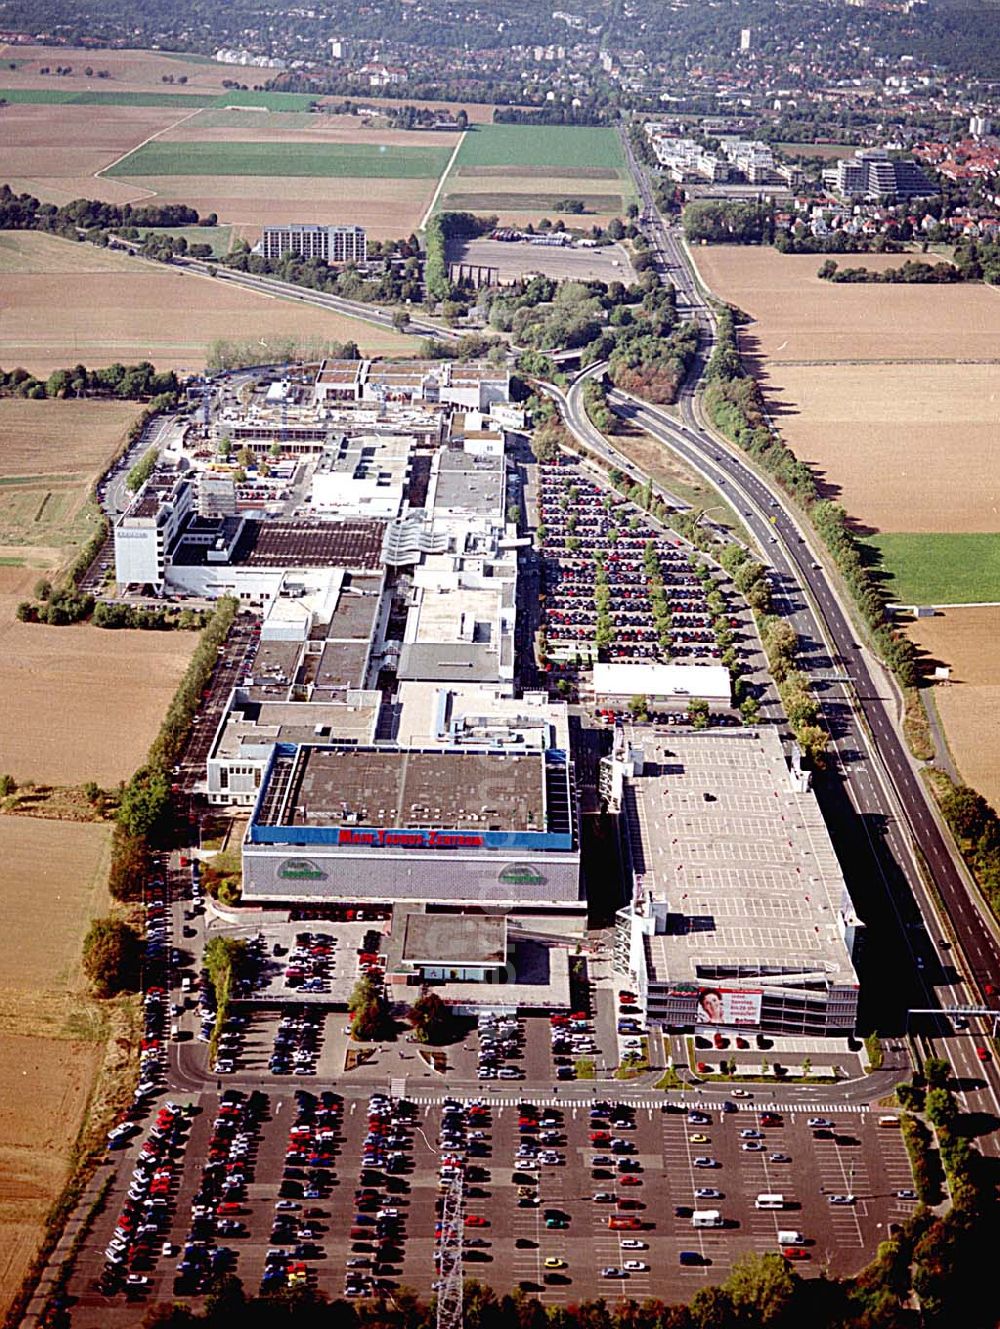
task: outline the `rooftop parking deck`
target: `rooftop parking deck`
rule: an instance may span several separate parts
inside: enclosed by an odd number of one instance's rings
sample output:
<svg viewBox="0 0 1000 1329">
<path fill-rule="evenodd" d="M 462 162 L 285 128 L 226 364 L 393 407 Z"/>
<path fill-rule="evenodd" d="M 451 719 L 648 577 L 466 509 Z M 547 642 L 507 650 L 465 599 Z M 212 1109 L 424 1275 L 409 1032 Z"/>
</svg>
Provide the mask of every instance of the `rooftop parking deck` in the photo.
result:
<svg viewBox="0 0 1000 1329">
<path fill-rule="evenodd" d="M 651 977 L 658 981 L 714 982 L 753 975 L 816 974 L 819 983 L 857 984 L 843 936 L 841 913 L 851 909 L 842 872 L 815 795 L 793 790 L 777 731 L 763 727 L 753 730 L 727 730 L 659 736 L 644 729 L 634 737 L 644 751 L 644 771 L 630 783 L 624 803 L 633 865 L 649 897 L 669 904 L 667 932 L 647 938 Z"/>
</svg>

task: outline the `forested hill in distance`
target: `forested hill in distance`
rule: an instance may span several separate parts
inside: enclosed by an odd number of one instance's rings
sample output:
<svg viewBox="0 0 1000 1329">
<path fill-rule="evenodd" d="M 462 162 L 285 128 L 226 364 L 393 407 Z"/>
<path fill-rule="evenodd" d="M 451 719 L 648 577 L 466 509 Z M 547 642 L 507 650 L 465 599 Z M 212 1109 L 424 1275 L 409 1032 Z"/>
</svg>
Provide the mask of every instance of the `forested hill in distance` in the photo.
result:
<svg viewBox="0 0 1000 1329">
<path fill-rule="evenodd" d="M 679 5 L 672 0 L 571 0 L 560 8 L 530 0 L 492 0 L 488 6 L 471 5 L 469 0 L 372 0 L 363 6 L 324 3 L 290 12 L 286 4 L 269 0 L 144 0 L 140 7 L 131 0 L 1 0 L 0 28 L 120 45 L 122 32 L 129 32 L 129 44 L 212 55 L 219 46 L 236 46 L 281 59 L 325 60 L 331 35 L 363 42 L 460 52 L 536 44 L 589 42 L 614 52 L 643 51 L 647 58 L 680 71 L 694 59 L 706 72 L 724 66 L 738 47 L 741 28 L 752 28 L 754 53 L 763 57 L 801 59 L 806 80 L 811 55 L 843 65 L 845 73 L 857 68 L 865 50 L 892 61 L 903 55 L 953 71 L 994 79 L 1000 66 L 1000 4 L 995 0 L 928 0 L 905 13 L 856 8 L 841 0 L 723 0 L 719 3 Z"/>
</svg>

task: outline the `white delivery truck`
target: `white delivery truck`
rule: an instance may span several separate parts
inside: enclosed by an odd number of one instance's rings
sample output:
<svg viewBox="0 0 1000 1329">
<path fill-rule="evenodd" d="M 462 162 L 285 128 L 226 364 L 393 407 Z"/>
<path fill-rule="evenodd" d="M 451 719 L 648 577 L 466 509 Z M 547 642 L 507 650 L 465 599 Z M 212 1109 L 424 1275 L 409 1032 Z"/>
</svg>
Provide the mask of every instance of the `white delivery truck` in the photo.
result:
<svg viewBox="0 0 1000 1329">
<path fill-rule="evenodd" d="M 780 1246 L 796 1246 L 805 1244 L 805 1238 L 798 1230 L 779 1230 L 777 1234 L 777 1241 Z"/>
</svg>

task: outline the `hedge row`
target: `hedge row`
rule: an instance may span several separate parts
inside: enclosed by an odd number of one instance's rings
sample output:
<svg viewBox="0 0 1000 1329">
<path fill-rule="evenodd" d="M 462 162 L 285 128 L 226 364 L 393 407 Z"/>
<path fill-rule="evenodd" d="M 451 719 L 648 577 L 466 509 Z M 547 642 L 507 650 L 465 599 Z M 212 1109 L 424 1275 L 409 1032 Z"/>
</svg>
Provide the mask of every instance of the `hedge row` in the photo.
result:
<svg viewBox="0 0 1000 1329">
<path fill-rule="evenodd" d="M 204 690 L 211 678 L 219 652 L 231 629 L 238 607 L 236 600 L 226 597 L 219 601 L 177 689 L 144 764 L 124 787 L 117 816 L 109 881 L 112 894 L 119 899 L 136 899 L 146 869 L 150 845 L 162 839 L 170 825 L 171 771 L 180 759 Z"/>
<path fill-rule="evenodd" d="M 450 299 L 452 293 L 447 256 L 447 244 L 450 239 L 462 237 L 472 238 L 487 233 L 496 227 L 497 217 L 481 217 L 470 213 L 456 212 L 443 212 L 434 215 L 428 223 L 425 232 L 426 258 L 424 272 L 424 284 L 428 299 L 439 301 Z"/>
<path fill-rule="evenodd" d="M 923 1122 L 909 1113 L 901 1115 L 901 1132 L 910 1160 L 916 1192 L 921 1203 L 932 1207 L 941 1202 L 943 1176 L 940 1157 L 933 1147 L 931 1132 Z"/>
<path fill-rule="evenodd" d="M 954 784 L 944 772 L 937 771 L 932 785 L 945 819 L 968 867 L 994 915 L 1000 918 L 1000 816 L 982 795 L 968 786 Z"/>
<path fill-rule="evenodd" d="M 228 937 L 217 936 L 210 939 L 204 950 L 204 963 L 214 992 L 216 1004 L 216 1015 L 208 1051 L 209 1065 L 213 1066 L 217 1058 L 219 1040 L 227 1019 L 235 982 L 244 959 L 246 946 L 244 942 Z"/>
</svg>

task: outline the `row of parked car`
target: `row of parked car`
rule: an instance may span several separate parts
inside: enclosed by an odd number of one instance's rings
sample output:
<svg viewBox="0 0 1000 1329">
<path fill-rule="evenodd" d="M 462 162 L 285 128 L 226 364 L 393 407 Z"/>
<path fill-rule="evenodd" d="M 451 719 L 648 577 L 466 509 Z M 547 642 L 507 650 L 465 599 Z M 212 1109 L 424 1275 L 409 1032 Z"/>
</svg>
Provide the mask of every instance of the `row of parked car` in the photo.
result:
<svg viewBox="0 0 1000 1329">
<path fill-rule="evenodd" d="M 434 1263 L 441 1279 L 450 1272 L 460 1246 L 467 1252 L 490 1246 L 489 1239 L 469 1230 L 489 1228 L 489 1221 L 484 1215 L 446 1203 L 447 1196 L 458 1187 L 465 1202 L 482 1198 L 488 1194 L 477 1184 L 489 1177 L 484 1164 L 492 1152 L 490 1109 L 479 1100 L 467 1103 L 448 1097 L 442 1106 L 442 1115 L 438 1138 L 439 1158 L 439 1195 L 436 1202 Z"/>
<path fill-rule="evenodd" d="M 572 1080 L 576 1076 L 575 1064 L 578 1058 L 592 1059 L 598 1051 L 594 1035 L 593 1024 L 586 1012 L 578 1011 L 569 1015 L 557 1014 L 550 1017 L 550 1040 L 557 1079 Z"/>
<path fill-rule="evenodd" d="M 609 615 L 616 637 L 607 654 L 610 659 L 621 661 L 665 658 L 653 612 L 644 554 L 649 541 L 653 541 L 671 612 L 671 657 L 708 656 L 717 653 L 704 593 L 680 541 L 657 533 L 630 503 L 593 482 L 568 458 L 540 467 L 539 502 L 540 522 L 544 529 L 542 551 L 546 561 L 545 621 L 550 650 L 592 652 L 599 615 L 594 600 L 596 566 L 595 555 L 601 555 L 611 593 Z"/>
<path fill-rule="evenodd" d="M 354 1210 L 351 1232 L 352 1245 L 345 1272 L 345 1296 L 360 1297 L 377 1290 L 388 1290 L 402 1262 L 405 1238 L 406 1208 L 401 1203 L 396 1188 L 390 1193 L 390 1178 L 409 1167 L 412 1144 L 413 1110 L 410 1104 L 377 1092 L 370 1096 L 368 1104 L 368 1127 L 363 1146 L 362 1166 L 354 1196 Z"/>
<path fill-rule="evenodd" d="M 509 1064 L 523 1056 L 524 1032 L 520 1021 L 515 1016 L 484 1013 L 478 1017 L 479 1050 L 478 1055 L 478 1078 L 482 1080 L 489 1079 L 521 1079 L 523 1074 L 520 1067 Z"/>
<path fill-rule="evenodd" d="M 327 1198 L 334 1183 L 334 1169 L 343 1139 L 343 1098 L 329 1090 L 316 1095 L 297 1089 L 294 1098 L 296 1108 L 294 1120 L 289 1129 L 279 1198 L 275 1204 L 270 1240 L 261 1281 L 261 1292 L 308 1285 L 314 1278 L 313 1262 L 322 1256 L 323 1250 L 319 1242 L 328 1229 L 329 1210 L 314 1202 Z M 303 1206 L 303 1199 L 314 1203 Z"/>
<path fill-rule="evenodd" d="M 246 1094 L 236 1089 L 222 1092 L 206 1150 L 199 1185 L 192 1198 L 190 1224 L 175 1272 L 174 1295 L 194 1296 L 204 1292 L 215 1278 L 232 1270 L 237 1262 L 236 1249 L 218 1240 L 246 1238 L 249 1234 L 243 1218 L 247 1212 L 247 1186 L 253 1183 L 261 1127 L 267 1108 L 267 1098 L 259 1092 Z"/>
<path fill-rule="evenodd" d="M 130 1297 L 142 1295 L 149 1283 L 148 1273 L 157 1254 L 169 1251 L 163 1235 L 169 1228 L 189 1125 L 189 1111 L 169 1101 L 159 1111 L 139 1151 L 130 1178 L 126 1196 L 104 1253 L 105 1263 L 99 1278 L 99 1290 L 108 1297 L 123 1291 Z M 109 1136 L 109 1144 L 116 1144 L 135 1132 L 130 1124 L 121 1123 Z"/>
<path fill-rule="evenodd" d="M 314 1076 L 322 1044 L 325 1014 L 321 1008 L 302 1006 L 288 1009 L 283 1013 L 276 1032 L 272 1052 L 268 1063 L 271 1073 L 277 1075 Z"/>
<path fill-rule="evenodd" d="M 144 993 L 143 1010 L 144 1028 L 140 1051 L 139 1083 L 134 1095 L 134 1102 L 141 1108 L 162 1086 L 165 1073 L 169 1027 L 168 978 L 171 955 L 167 890 L 163 860 L 157 857 L 144 887 L 144 950 L 143 963 Z"/>
<path fill-rule="evenodd" d="M 337 938 L 331 934 L 323 932 L 314 933 L 306 931 L 296 934 L 295 943 L 287 958 L 283 976 L 285 986 L 305 992 L 328 992 L 336 963 Z"/>
</svg>

